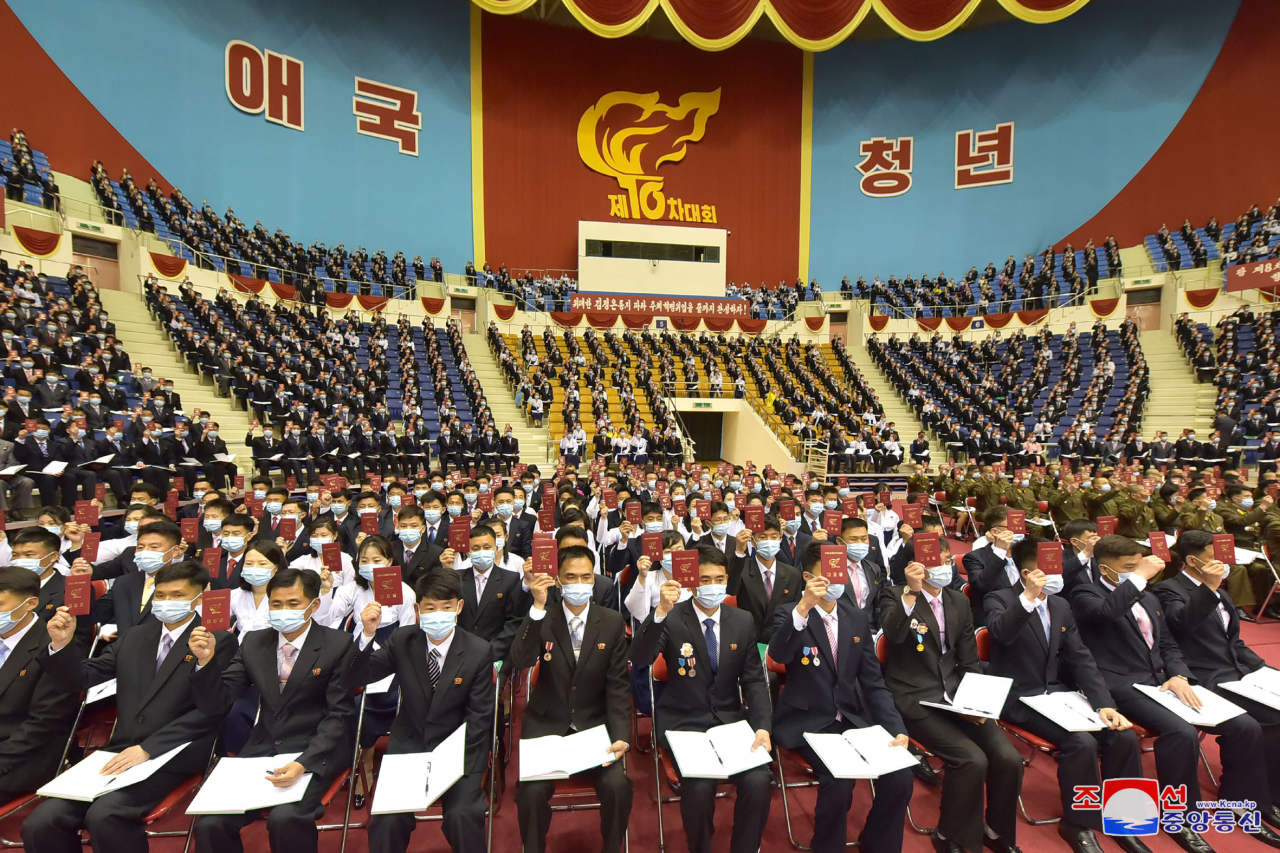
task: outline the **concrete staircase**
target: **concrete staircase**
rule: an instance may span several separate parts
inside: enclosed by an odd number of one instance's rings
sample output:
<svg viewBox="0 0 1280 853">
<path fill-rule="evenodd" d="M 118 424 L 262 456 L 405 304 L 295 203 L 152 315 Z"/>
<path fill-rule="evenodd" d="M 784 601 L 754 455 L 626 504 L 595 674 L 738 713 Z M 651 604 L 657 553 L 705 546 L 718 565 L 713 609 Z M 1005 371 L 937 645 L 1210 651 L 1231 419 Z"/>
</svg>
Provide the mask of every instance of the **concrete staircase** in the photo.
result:
<svg viewBox="0 0 1280 853">
<path fill-rule="evenodd" d="M 507 385 L 499 364 L 493 355 L 483 333 L 463 334 L 463 341 L 469 359 L 484 390 L 499 431 L 505 430 L 505 424 L 511 424 L 514 435 L 520 443 L 521 461 L 545 465 L 548 460 L 546 447 L 551 438 L 548 426 L 538 429 L 527 424 L 525 416 L 515 402 L 514 395 Z"/>
<path fill-rule="evenodd" d="M 182 400 L 185 414 L 192 418 L 197 407 L 220 425 L 220 435 L 227 444 L 229 452 L 236 454 L 236 464 L 242 474 L 250 475 L 254 472 L 248 448 L 243 445 L 242 437 L 247 433 L 251 419 L 249 413 L 233 408 L 231 399 L 218 396 L 212 381 L 205 379 L 188 367 L 159 323 L 149 315 L 140 294 L 104 289 L 98 290 L 101 300 L 116 326 L 117 334 L 131 358 L 135 372 L 140 372 L 143 366 L 150 367 L 156 376 L 171 379 Z"/>
<path fill-rule="evenodd" d="M 909 446 L 921 431 L 925 431 L 930 443 L 931 467 L 935 468 L 947 458 L 944 447 L 937 437 L 926 430 L 913 409 L 907 405 L 887 376 L 870 356 L 865 347 L 858 342 L 846 348 L 854 364 L 877 392 L 884 410 L 886 420 L 894 423 L 903 449 L 905 463 L 910 463 Z"/>
<path fill-rule="evenodd" d="M 1184 429 L 1193 428 L 1203 435 L 1208 435 L 1214 418 L 1214 407 L 1217 389 L 1214 385 L 1197 383 L 1193 369 L 1187 361 L 1176 339 L 1168 328 L 1140 332 L 1140 343 L 1150 369 L 1151 394 L 1146 407 L 1143 425 L 1143 437 L 1149 439 L 1158 430 L 1165 430 L 1175 442 Z"/>
</svg>

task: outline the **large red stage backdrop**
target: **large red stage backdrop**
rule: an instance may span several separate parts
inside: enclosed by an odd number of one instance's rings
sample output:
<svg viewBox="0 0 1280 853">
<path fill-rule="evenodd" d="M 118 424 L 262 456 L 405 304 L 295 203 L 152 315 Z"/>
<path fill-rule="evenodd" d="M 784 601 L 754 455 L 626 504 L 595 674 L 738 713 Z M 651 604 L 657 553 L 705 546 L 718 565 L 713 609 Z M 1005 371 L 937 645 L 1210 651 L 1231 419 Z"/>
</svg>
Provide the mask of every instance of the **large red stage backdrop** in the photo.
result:
<svg viewBox="0 0 1280 853">
<path fill-rule="evenodd" d="M 485 258 L 493 267 L 575 269 L 578 220 L 705 226 L 729 229 L 728 274 L 733 281 L 774 284 L 797 277 L 800 223 L 803 57 L 793 46 L 748 40 L 724 52 L 707 53 L 682 42 L 635 38 L 608 40 L 577 30 L 485 14 L 482 25 Z"/>
</svg>

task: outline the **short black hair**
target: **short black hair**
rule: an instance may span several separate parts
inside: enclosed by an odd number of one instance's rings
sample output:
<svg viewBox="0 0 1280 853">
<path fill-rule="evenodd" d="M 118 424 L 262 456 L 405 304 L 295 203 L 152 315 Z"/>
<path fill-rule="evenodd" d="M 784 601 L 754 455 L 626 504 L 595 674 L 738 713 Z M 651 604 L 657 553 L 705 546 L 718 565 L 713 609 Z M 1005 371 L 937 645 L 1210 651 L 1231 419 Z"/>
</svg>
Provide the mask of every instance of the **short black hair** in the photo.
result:
<svg viewBox="0 0 1280 853">
<path fill-rule="evenodd" d="M 1079 537 L 1086 533 L 1097 533 L 1097 527 L 1096 522 L 1088 519 L 1078 519 L 1069 521 L 1060 528 L 1060 537 L 1065 543 Z"/>
<path fill-rule="evenodd" d="M 321 588 L 321 578 L 318 572 L 287 567 L 276 572 L 267 584 L 267 596 L 277 589 L 287 589 L 300 584 L 304 595 L 307 599 L 315 599 L 319 597 Z"/>
<path fill-rule="evenodd" d="M 1019 571 L 1029 571 L 1036 567 L 1038 556 L 1038 542 L 1031 538 L 1026 538 L 1013 544 L 1010 551 L 1010 556 Z"/>
<path fill-rule="evenodd" d="M 233 512 L 227 518 L 223 520 L 223 529 L 229 526 L 252 531 L 255 527 L 255 522 L 251 515 L 247 513 Z"/>
<path fill-rule="evenodd" d="M 425 523 L 425 515 L 420 506 L 415 505 L 411 506 L 405 506 L 400 509 L 397 520 L 417 519 Z"/>
<path fill-rule="evenodd" d="M 235 513 L 235 507 L 232 502 L 224 498 L 217 498 L 205 503 L 204 508 L 206 513 L 212 509 L 220 510 L 229 516 Z"/>
<path fill-rule="evenodd" d="M 40 590 L 40 581 L 38 575 L 24 568 L 13 566 L 0 567 L 0 592 L 13 592 L 25 598 L 30 597 L 38 597 Z"/>
<path fill-rule="evenodd" d="M 156 572 L 154 583 L 157 584 L 175 581 L 186 581 L 195 586 L 199 591 L 203 591 L 210 581 L 209 573 L 202 563 L 192 560 L 185 560 L 164 566 Z"/>
<path fill-rule="evenodd" d="M 559 571 L 568 561 L 578 559 L 585 559 L 589 561 L 594 568 L 595 562 L 595 554 L 589 547 L 575 545 L 558 550 L 558 563 L 557 570 Z"/>
<path fill-rule="evenodd" d="M 820 568 L 821 560 L 821 550 L 824 543 L 817 541 L 810 541 L 806 546 L 801 554 L 800 565 L 802 572 L 806 572 L 811 574 L 815 574 L 815 570 Z"/>
<path fill-rule="evenodd" d="M 1201 552 L 1213 546 L 1213 533 L 1201 530 L 1187 530 L 1178 537 L 1174 550 L 1185 559 L 1188 554 Z"/>
<path fill-rule="evenodd" d="M 1008 515 L 1008 510 L 1006 506 L 1002 505 L 997 505 L 989 508 L 982 514 L 982 523 L 984 531 L 990 531 L 993 527 L 1006 524 Z"/>
<path fill-rule="evenodd" d="M 425 600 L 442 601 L 461 599 L 461 583 L 459 575 L 456 571 L 437 565 L 417 580 L 414 586 L 415 597 L 418 602 Z"/>
<path fill-rule="evenodd" d="M 1112 534 L 1101 538 L 1094 546 L 1094 555 L 1100 562 L 1119 557 L 1142 556 L 1145 549 L 1134 540 L 1127 537 Z"/>
<path fill-rule="evenodd" d="M 37 544 L 43 546 L 46 552 L 59 552 L 61 541 L 59 536 L 41 527 L 28 527 L 21 530 L 13 536 L 12 545 L 31 544 Z"/>
<path fill-rule="evenodd" d="M 555 537 L 558 548 L 563 546 L 564 540 L 571 538 L 580 539 L 586 542 L 590 541 L 585 527 L 577 525 L 562 525 L 556 532 Z"/>
<path fill-rule="evenodd" d="M 154 501 L 159 501 L 162 496 L 161 490 L 149 483 L 143 482 L 135 482 L 130 485 L 130 495 L 137 494 L 145 494 Z"/>
<path fill-rule="evenodd" d="M 706 565 L 711 565 L 727 569 L 728 564 L 725 552 L 710 545 L 699 545 L 697 549 L 699 560 L 699 566 Z"/>
<path fill-rule="evenodd" d="M 865 520 L 859 517 L 851 516 L 843 519 L 841 526 L 841 535 L 850 530 L 865 529 L 869 530 L 869 526 Z"/>
<path fill-rule="evenodd" d="M 180 526 L 169 519 L 165 518 L 151 521 L 139 525 L 138 536 L 147 535 L 158 535 L 165 539 L 171 549 L 183 540 Z"/>
</svg>

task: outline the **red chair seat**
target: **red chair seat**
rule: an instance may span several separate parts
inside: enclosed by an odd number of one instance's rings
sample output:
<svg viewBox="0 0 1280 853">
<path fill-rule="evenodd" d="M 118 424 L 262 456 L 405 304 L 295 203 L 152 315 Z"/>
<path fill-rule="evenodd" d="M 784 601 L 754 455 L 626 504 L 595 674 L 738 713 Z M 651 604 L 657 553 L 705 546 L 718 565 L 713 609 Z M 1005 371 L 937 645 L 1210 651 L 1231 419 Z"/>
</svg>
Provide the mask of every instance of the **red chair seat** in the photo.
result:
<svg viewBox="0 0 1280 853">
<path fill-rule="evenodd" d="M 203 774 L 197 774 L 187 778 L 177 786 L 150 811 L 144 818 L 144 823 L 148 825 L 163 817 L 176 807 L 181 800 L 199 787 L 203 779 Z"/>
<path fill-rule="evenodd" d="M 668 785 L 674 789 L 679 787 L 680 783 L 680 778 L 673 757 L 667 748 L 663 747 L 659 747 L 659 752 L 661 760 L 661 766 Z"/>
<path fill-rule="evenodd" d="M 327 807 L 337 794 L 350 775 L 350 768 L 344 768 L 333 781 L 322 797 L 322 804 Z"/>
<path fill-rule="evenodd" d="M 1132 723 L 1132 729 L 1137 736 L 1141 739 L 1152 738 L 1156 737 L 1155 733 L 1143 727 L 1136 723 Z"/>
<path fill-rule="evenodd" d="M 34 793 L 18 795 L 0 806 L 0 817 L 6 816 L 22 808 L 39 797 Z"/>
</svg>

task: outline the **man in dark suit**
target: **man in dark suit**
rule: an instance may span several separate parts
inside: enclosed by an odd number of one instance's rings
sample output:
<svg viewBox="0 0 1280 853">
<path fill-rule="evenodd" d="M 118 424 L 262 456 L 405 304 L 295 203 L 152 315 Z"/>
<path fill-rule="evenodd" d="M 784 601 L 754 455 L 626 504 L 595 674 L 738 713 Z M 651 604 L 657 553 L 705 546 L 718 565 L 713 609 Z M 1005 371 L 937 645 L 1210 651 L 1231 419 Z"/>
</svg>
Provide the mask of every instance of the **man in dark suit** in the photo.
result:
<svg viewBox="0 0 1280 853">
<path fill-rule="evenodd" d="M 1086 519 L 1080 519 L 1067 522 L 1059 528 L 1059 535 L 1063 545 L 1063 594 L 1069 598 L 1075 586 L 1084 583 L 1091 583 L 1096 569 L 1096 560 L 1093 555 L 1093 546 L 1098 540 L 1096 522 Z"/>
<path fill-rule="evenodd" d="M 71 732 L 79 697 L 77 690 L 64 685 L 48 670 L 46 649 L 51 639 L 44 620 L 36 616 L 40 586 L 38 576 L 25 568 L 0 566 L 0 672 L 0 790 L 7 798 L 34 791 L 57 775 L 63 749 Z M 77 658 L 84 653 L 78 646 L 67 654 Z M 73 639 L 68 631 L 67 643 Z"/>
<path fill-rule="evenodd" d="M 756 734 L 751 749 L 771 752 L 768 690 L 751 615 L 734 607 L 722 606 L 729 580 L 727 561 L 719 549 L 702 545 L 697 548 L 699 560 L 699 587 L 694 597 L 680 604 L 681 585 L 672 579 L 662 585 L 660 602 L 634 636 L 631 658 L 634 667 L 649 667 L 662 654 L 671 677 L 656 706 L 653 721 L 664 744 L 667 731 L 698 731 L 746 720 Z M 731 776 L 727 781 L 736 787 L 731 853 L 756 853 L 769 815 L 771 776 L 767 763 Z M 681 814 L 690 853 L 709 853 L 714 829 L 716 779 L 681 777 Z"/>
<path fill-rule="evenodd" d="M 489 643 L 461 628 L 457 621 L 466 608 L 457 573 L 438 567 L 425 575 L 415 584 L 417 624 L 396 629 L 381 649 L 372 639 L 381 622 L 381 607 L 373 602 L 360 613 L 364 629 L 359 641 L 360 652 L 350 658 L 342 681 L 349 691 L 396 673 L 400 684 L 400 708 L 391 727 L 388 754 L 430 752 L 461 726 L 467 726 L 463 775 L 441 798 L 444 816 L 442 829 L 454 853 L 481 853 L 486 849 L 484 796 L 482 780 L 489 761 L 495 700 Z M 370 850 L 379 853 L 405 853 L 417 822 L 413 814 L 374 815 L 368 829 Z"/>
<path fill-rule="evenodd" d="M 802 557 L 806 591 L 795 608 L 778 608 L 774 615 L 774 629 L 768 652 L 771 660 L 786 666 L 785 684 L 774 713 L 774 732 L 780 746 L 799 751 L 814 770 L 818 785 L 812 853 L 842 853 L 846 849 L 848 818 L 856 782 L 835 778 L 805 740 L 804 733 L 840 733 L 848 729 L 880 725 L 894 738 L 893 745 L 907 745 L 906 728 L 883 681 L 871 629 L 865 615 L 845 591 L 826 581 L 821 572 L 821 544 L 813 543 Z M 911 770 L 901 770 L 876 778 L 873 806 L 867 814 L 858 844 L 865 853 L 896 853 L 902 849 L 905 812 L 914 788 Z M 813 655 L 827 666 L 816 665 Z"/>
<path fill-rule="evenodd" d="M 581 775 L 592 775 L 600 806 L 603 853 L 616 853 L 621 849 L 632 802 L 632 785 L 620 760 L 629 748 L 631 707 L 624 618 L 616 611 L 595 605 L 590 598 L 595 561 L 589 548 L 572 546 L 559 549 L 559 575 L 539 574 L 530 579 L 531 609 L 519 628 L 511 652 L 511 666 L 520 669 L 538 666 L 538 679 L 524 712 L 522 738 L 561 735 L 605 725 L 613 742 L 609 749 L 615 758 L 609 764 Z M 551 818 L 550 798 L 556 785 L 550 781 L 521 781 L 516 796 L 521 837 L 526 853 L 543 853 Z M 564 594 L 558 605 L 549 606 L 548 591 L 557 584 Z"/>
<path fill-rule="evenodd" d="M 255 438 L 252 432 L 261 426 L 259 421 L 255 419 L 251 424 L 245 443 L 251 450 L 253 460 L 261 476 L 269 477 L 270 468 L 281 467 L 282 460 L 274 461 L 269 458 L 284 452 L 282 443 L 275 438 L 273 429 L 262 427 L 262 436 Z"/>
<path fill-rule="evenodd" d="M 251 685 L 259 689 L 262 708 L 241 757 L 262 757 L 301 752 L 298 758 L 274 770 L 271 782 L 280 788 L 294 784 L 303 773 L 314 773 L 300 802 L 276 806 L 268 811 L 267 828 L 272 851 L 315 851 L 319 842 L 316 821 L 324 811 L 320 799 L 339 771 L 350 765 L 352 755 L 351 732 L 356 709 L 352 692 L 342 685 L 341 677 L 354 646 L 348 633 L 313 623 L 311 618 L 319 606 L 321 579 L 317 572 L 288 568 L 277 571 L 267 586 L 269 628 L 244 634 L 233 659 L 224 667 L 214 655 L 218 641 L 204 627 L 194 630 L 189 645 L 200 666 L 189 680 L 198 708 L 212 715 L 225 715 L 239 696 Z M 257 812 L 201 816 L 195 829 L 198 850 L 242 851 L 241 828 L 259 816 Z"/>
<path fill-rule="evenodd" d="M 509 486 L 500 486 L 494 493 L 494 512 L 506 530 L 505 536 L 507 553 L 515 555 L 524 560 L 532 556 L 532 538 L 534 522 L 515 513 L 515 490 Z"/>
<path fill-rule="evenodd" d="M 10 540 L 12 557 L 9 564 L 30 571 L 37 579 L 39 586 L 38 605 L 34 613 L 47 623 L 65 603 L 65 579 L 58 569 L 60 540 L 58 535 L 39 527 L 29 527 L 18 531 Z M 86 654 L 92 639 L 92 625 L 86 618 L 77 628 L 76 640 L 80 646 L 80 653 Z"/>
<path fill-rule="evenodd" d="M 728 561 L 728 594 L 737 596 L 737 607 L 751 615 L 757 633 L 757 642 L 769 643 L 773 630 L 773 614 L 779 607 L 796 603 L 802 594 L 804 585 L 799 573 L 795 567 L 782 561 L 779 556 L 782 536 L 781 525 L 776 515 L 766 515 L 764 530 L 754 535 L 744 529 L 737 537 L 732 558 Z M 748 546 L 754 542 L 754 553 L 748 553 Z"/>
<path fill-rule="evenodd" d="M 114 853 L 145 853 L 149 847 L 142 818 L 186 778 L 205 771 L 224 715 L 198 710 L 192 695 L 189 676 L 197 664 L 187 642 L 200 621 L 196 608 L 210 575 L 199 563 L 187 561 L 169 565 L 157 572 L 152 606 L 155 617 L 87 661 L 73 643 L 78 620 L 63 607 L 49 623 L 49 652 L 42 665 L 72 695 L 111 679 L 116 679 L 117 723 L 104 749 L 119 753 L 103 770 L 116 773 L 189 742 L 191 743 L 148 779 L 98 798 L 91 803 L 49 798 L 24 822 L 23 833 L 27 849 L 65 853 L 81 850 L 80 829 L 89 829 L 96 848 Z M 217 668 L 229 663 L 236 652 L 233 634 L 218 632 Z"/>
<path fill-rule="evenodd" d="M 25 429 L 19 432 L 19 443 L 16 448 L 17 462 L 27 466 L 27 476 L 31 477 L 40 493 L 42 503 L 53 505 L 60 494 L 63 505 L 69 508 L 75 504 L 76 476 L 65 471 L 59 475 L 41 473 L 51 462 L 67 462 L 64 444 L 51 437 L 49 424 L 41 415 L 37 420 L 36 429 L 33 434 L 26 434 Z"/>
<path fill-rule="evenodd" d="M 139 571 L 130 571 L 120 575 L 106 595 L 94 602 L 94 617 L 106 639 L 124 636 L 129 630 L 148 621 L 156 574 L 162 567 L 181 558 L 186 551 L 179 526 L 168 519 L 149 519 L 139 528 L 137 544 L 132 555 L 122 555 L 118 560 L 122 571 L 127 560 L 131 561 Z M 73 572 L 78 570 L 73 563 Z"/>
<path fill-rule="evenodd" d="M 880 629 L 878 600 L 881 592 L 889 586 L 885 570 L 871 550 L 872 539 L 866 520 L 856 517 L 847 517 L 843 519 L 840 536 L 834 542 L 817 544 L 834 544 L 845 548 L 848 561 L 849 582 L 846 586 L 845 594 L 866 617 L 873 632 Z"/>
<path fill-rule="evenodd" d="M 458 619 L 459 628 L 490 643 L 491 659 L 498 662 L 506 662 L 516 632 L 528 609 L 528 605 L 521 587 L 522 575 L 495 567 L 496 545 L 494 534 L 490 527 L 483 525 L 471 528 L 469 566 L 455 570 L 459 583 L 462 606 Z"/>
<path fill-rule="evenodd" d="M 411 587 L 427 572 L 441 565 L 442 547 L 422 540 L 427 525 L 424 512 L 419 506 L 406 506 L 399 511 L 395 527 L 395 539 L 392 543 L 392 558 L 401 569 L 404 582 Z"/>
<path fill-rule="evenodd" d="M 223 490 L 227 488 L 236 470 L 235 463 L 216 461 L 216 455 L 230 455 L 226 443 L 219 435 L 219 424 L 210 420 L 196 446 L 197 456 L 206 475 L 216 489 Z"/>
<path fill-rule="evenodd" d="M 999 853 L 1015 853 L 1017 804 L 1023 769 L 1020 755 L 993 721 L 920 706 L 921 701 L 941 702 L 954 696 L 964 673 L 980 672 L 971 610 L 966 596 L 950 588 L 952 564 L 930 569 L 913 561 L 905 567 L 906 584 L 889 589 L 880 598 L 881 622 L 888 651 L 884 675 L 911 737 L 946 763 L 939 823 L 933 839 L 935 849 L 943 853 L 980 850 L 983 845 Z"/>
<path fill-rule="evenodd" d="M 1112 535 L 1101 538 L 1093 548 L 1100 567 L 1092 582 L 1075 587 L 1071 595 L 1071 606 L 1083 637 L 1107 683 L 1118 710 L 1130 720 L 1156 733 L 1155 756 L 1160 787 L 1185 785 L 1188 804 L 1202 799 L 1198 778 L 1198 734 L 1195 727 L 1137 690 L 1135 684 L 1158 686 L 1193 708 L 1200 704 L 1190 684 L 1191 673 L 1164 618 L 1162 604 L 1145 586 L 1164 571 L 1164 562 L 1153 556 L 1143 556 L 1144 548 L 1126 537 Z M 1218 796 L 1222 799 L 1249 799 L 1270 806 L 1266 770 L 1258 757 L 1265 754 L 1261 728 L 1252 717 L 1242 714 L 1206 731 L 1217 735 L 1223 770 Z M 1190 853 L 1202 853 L 1212 848 L 1189 825 L 1171 838 Z"/>
<path fill-rule="evenodd" d="M 1011 587 L 1018 583 L 1018 573 L 1009 557 L 1009 550 L 1013 543 L 1014 536 L 1007 528 L 1007 507 L 997 504 L 984 512 L 982 521 L 988 545 L 981 548 L 975 548 L 965 555 L 962 560 L 972 593 L 974 628 L 986 625 L 985 596 L 990 592 Z"/>
<path fill-rule="evenodd" d="M 1011 555 L 1021 574 L 1021 586 L 995 591 L 987 595 L 988 628 L 991 641 L 988 674 L 1014 679 L 1000 718 L 1025 729 L 1057 746 L 1058 777 L 1064 818 L 1058 823 L 1058 834 L 1078 853 L 1095 853 L 1099 848 L 1095 832 L 1102 831 L 1101 813 L 1073 808 L 1075 787 L 1084 785 L 1101 786 L 1101 779 L 1142 777 L 1140 743 L 1129 722 L 1115 708 L 1113 699 L 1086 646 L 1081 639 L 1068 602 L 1057 594 L 1063 590 L 1063 574 L 1046 575 L 1038 566 L 1038 542 L 1027 539 L 1014 544 Z M 1024 696 L 1068 691 L 1077 687 L 1110 728 L 1096 732 L 1071 732 L 1019 701 Z M 1150 853 L 1136 836 L 1116 836 L 1113 840 L 1130 853 Z M 1103 766 L 1099 775 L 1098 754 L 1101 746 Z"/>
<path fill-rule="evenodd" d="M 1266 662 L 1241 639 L 1238 612 L 1224 587 L 1228 567 L 1214 559 L 1212 534 L 1197 530 L 1184 532 L 1178 540 L 1176 550 L 1183 562 L 1182 572 L 1156 585 L 1153 590 L 1163 606 L 1166 623 L 1177 642 L 1185 663 L 1198 684 L 1214 690 L 1244 709 L 1261 726 L 1265 748 L 1265 765 L 1271 802 L 1269 810 L 1259 807 L 1263 820 L 1280 829 L 1280 810 L 1276 805 L 1280 789 L 1280 711 L 1229 691 L 1217 690 L 1220 683 L 1235 681 L 1266 666 Z"/>
</svg>

